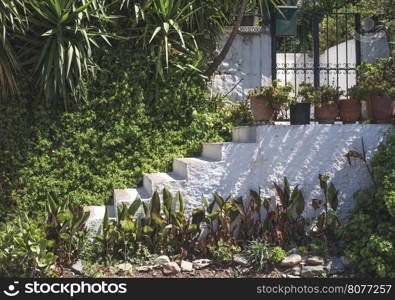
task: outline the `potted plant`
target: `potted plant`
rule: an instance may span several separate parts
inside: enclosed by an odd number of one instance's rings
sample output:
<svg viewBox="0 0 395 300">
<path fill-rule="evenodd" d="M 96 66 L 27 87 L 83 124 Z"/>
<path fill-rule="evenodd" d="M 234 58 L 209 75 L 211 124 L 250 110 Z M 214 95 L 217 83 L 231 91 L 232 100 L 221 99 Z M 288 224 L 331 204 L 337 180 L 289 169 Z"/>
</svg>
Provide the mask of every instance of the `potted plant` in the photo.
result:
<svg viewBox="0 0 395 300">
<path fill-rule="evenodd" d="M 299 85 L 300 89 L 298 94 L 298 98 L 295 97 L 291 99 L 290 106 L 290 117 L 291 125 L 303 125 L 310 124 L 310 117 L 311 103 L 315 96 L 315 89 L 312 85 L 305 82 L 303 82 Z M 296 100 L 299 99 L 299 103 L 298 100 Z"/>
<path fill-rule="evenodd" d="M 387 58 L 377 59 L 377 64 L 373 65 L 374 64 L 364 63 L 358 67 L 358 71 L 359 85 L 363 87 L 367 101 L 367 109 L 369 118 L 372 123 L 392 123 L 393 118 L 395 111 L 394 112 L 395 90 L 395 58 L 393 53 L 391 58 Z"/>
<path fill-rule="evenodd" d="M 320 87 L 315 87 L 310 83 L 306 83 L 301 83 L 302 88 L 299 93 L 304 99 L 308 99 L 309 102 L 314 103 L 314 115 L 316 120 L 321 124 L 333 124 L 338 116 L 338 102 L 343 92 L 336 88 L 336 89 L 329 85 L 324 85 Z"/>
<path fill-rule="evenodd" d="M 339 98 L 344 93 L 337 88 L 336 89 L 329 85 L 323 85 L 317 89 L 317 97 L 315 100 L 315 117 L 319 122 L 321 124 L 333 124 L 335 121 L 339 113 L 338 106 Z"/>
<path fill-rule="evenodd" d="M 289 96 L 292 90 L 292 86 L 289 82 L 284 86 L 279 85 L 280 81 L 275 79 L 272 83 L 272 86 L 261 86 L 249 91 L 248 96 L 250 100 L 252 114 L 255 121 L 260 122 L 269 122 L 273 120 L 274 115 L 279 113 L 283 109 L 285 108 L 289 101 Z"/>
<path fill-rule="evenodd" d="M 361 100 L 363 100 L 365 95 L 365 89 L 360 86 L 356 85 L 348 89 L 347 93 L 348 99 L 341 99 L 339 103 L 340 112 L 340 116 L 344 124 L 350 124 L 355 123 L 361 119 Z"/>
<path fill-rule="evenodd" d="M 379 88 L 373 88 L 368 94 L 369 96 L 367 100 L 368 115 L 370 120 L 373 124 L 388 124 L 392 123 L 395 113 L 395 88 L 391 88 L 389 87 L 381 89 Z"/>
</svg>

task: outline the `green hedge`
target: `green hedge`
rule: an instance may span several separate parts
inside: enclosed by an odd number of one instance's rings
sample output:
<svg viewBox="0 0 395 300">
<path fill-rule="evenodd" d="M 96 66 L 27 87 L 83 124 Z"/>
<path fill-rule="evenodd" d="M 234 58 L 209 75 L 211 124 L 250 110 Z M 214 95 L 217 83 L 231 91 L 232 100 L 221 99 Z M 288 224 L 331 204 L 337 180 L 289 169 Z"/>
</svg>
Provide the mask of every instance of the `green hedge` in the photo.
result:
<svg viewBox="0 0 395 300">
<path fill-rule="evenodd" d="M 132 52 L 124 47 L 121 53 L 114 51 L 102 57 L 103 68 L 94 81 L 85 84 L 90 100 L 68 112 L 36 105 L 32 96 L 6 103 L 0 103 L 0 150 L 2 154 L 0 158 L 0 201 L 4 208 L 2 218 L 13 206 L 33 212 L 41 212 L 46 195 L 49 190 L 61 198 L 70 196 L 76 204 L 86 205 L 101 204 L 110 200 L 114 188 L 136 187 L 141 183 L 143 172 L 169 171 L 173 157 L 199 155 L 202 142 L 213 141 L 221 141 L 230 137 L 232 118 L 236 112 L 224 108 L 224 100 L 218 97 L 213 97 L 206 86 L 206 82 L 195 73 L 180 71 L 167 74 L 165 82 L 156 82 L 153 75 L 149 71 L 153 63 L 151 59 Z"/>
<path fill-rule="evenodd" d="M 357 195 L 357 205 L 356 209 L 351 216 L 348 224 L 342 226 L 339 231 L 339 235 L 346 243 L 346 254 L 355 267 L 355 275 L 362 277 L 366 277 L 395 278 L 395 136 L 389 135 L 386 144 L 382 144 L 374 156 L 372 165 L 374 177 L 377 185 L 361 191 Z"/>
</svg>

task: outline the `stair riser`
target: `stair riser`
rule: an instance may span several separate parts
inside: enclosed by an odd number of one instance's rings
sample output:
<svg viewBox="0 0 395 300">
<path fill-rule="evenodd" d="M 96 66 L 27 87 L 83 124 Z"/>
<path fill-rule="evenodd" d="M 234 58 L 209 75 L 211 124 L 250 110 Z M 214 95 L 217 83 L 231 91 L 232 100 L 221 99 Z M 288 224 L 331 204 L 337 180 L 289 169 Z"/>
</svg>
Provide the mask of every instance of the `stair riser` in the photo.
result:
<svg viewBox="0 0 395 300">
<path fill-rule="evenodd" d="M 188 179 L 188 164 L 186 163 L 175 159 L 174 161 L 173 159 L 173 172 L 174 172 L 178 175 L 187 179 Z"/>
<path fill-rule="evenodd" d="M 223 144 L 213 144 L 205 143 L 207 144 L 203 144 L 203 148 L 202 155 L 203 157 L 214 161 L 221 161 L 223 158 Z"/>
<path fill-rule="evenodd" d="M 154 194 L 153 193 L 153 184 L 151 180 L 148 176 L 144 175 L 143 181 L 143 185 L 145 189 L 148 193 L 150 195 Z"/>
<path fill-rule="evenodd" d="M 233 129 L 232 134 L 232 141 L 236 143 L 255 143 L 256 141 L 256 127 L 244 126 L 240 127 L 237 127 Z"/>
<path fill-rule="evenodd" d="M 136 189 L 115 189 L 114 192 L 114 202 L 115 208 L 123 204 L 121 203 L 125 203 L 129 205 L 135 200 L 138 195 L 138 193 Z"/>
</svg>

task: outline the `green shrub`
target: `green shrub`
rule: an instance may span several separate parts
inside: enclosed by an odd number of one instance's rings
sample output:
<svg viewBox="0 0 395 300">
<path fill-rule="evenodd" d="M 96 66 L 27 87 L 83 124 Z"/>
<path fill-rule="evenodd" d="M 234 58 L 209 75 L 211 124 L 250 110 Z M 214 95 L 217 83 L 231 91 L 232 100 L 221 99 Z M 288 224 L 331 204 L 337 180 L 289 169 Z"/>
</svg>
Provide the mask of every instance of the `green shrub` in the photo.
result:
<svg viewBox="0 0 395 300">
<path fill-rule="evenodd" d="M 246 248 L 246 256 L 248 260 L 249 260 L 253 267 L 259 271 L 264 271 L 262 270 L 268 271 L 272 253 L 270 246 L 266 241 L 256 240 L 254 240 L 249 242 Z"/>
<path fill-rule="evenodd" d="M 297 247 L 298 252 L 302 255 L 306 255 L 308 253 L 308 249 L 307 248 L 303 246 L 298 246 L 300 247 Z"/>
<path fill-rule="evenodd" d="M 287 255 L 286 254 L 286 253 L 282 248 L 277 246 L 278 247 L 274 247 L 272 251 L 272 255 L 271 260 L 276 263 L 278 263 L 285 259 Z"/>
<path fill-rule="evenodd" d="M 326 239 L 315 239 L 310 245 L 310 247 L 313 253 L 317 255 L 323 255 L 327 254 L 328 250 L 328 243 Z"/>
<path fill-rule="evenodd" d="M 18 216 L 14 222 L 0 224 L 0 276 L 13 277 L 41 277 L 47 275 L 51 266 L 55 263 L 56 255 L 49 250 L 54 244 L 54 242 L 46 239 L 46 234 L 42 223 L 29 218 L 25 215 Z"/>
<path fill-rule="evenodd" d="M 222 141 L 229 138 L 232 125 L 232 112 L 224 108 L 223 99 L 216 97 L 212 97 L 204 81 L 198 76 L 184 72 L 173 72 L 169 74 L 166 81 L 159 86 L 152 79 L 152 74 L 146 71 L 152 59 L 133 53 L 127 49 L 120 48 L 103 58 L 104 69 L 98 73 L 97 80 L 85 84 L 89 94 L 89 101 L 69 112 L 63 112 L 52 108 L 36 105 L 34 101 L 22 99 L 11 104 L 0 103 L 0 149 L 2 153 L 0 160 L 0 190 L 6 191 L 0 195 L 0 203 L 9 207 L 16 204 L 22 209 L 28 209 L 33 212 L 43 211 L 46 195 L 49 190 L 61 198 L 70 197 L 74 204 L 84 205 L 103 204 L 111 199 L 114 188 L 123 188 L 139 186 L 144 172 L 170 171 L 173 157 L 192 156 L 200 154 L 202 142 Z"/>
<path fill-rule="evenodd" d="M 215 262 L 229 262 L 233 261 L 233 259 L 234 255 L 240 253 L 241 249 L 241 248 L 233 243 L 229 242 L 219 241 L 214 245 L 208 246 L 209 251 Z"/>
<path fill-rule="evenodd" d="M 338 230 L 338 234 L 346 243 L 346 255 L 350 261 L 354 263 L 356 275 L 366 277 L 395 278 L 395 203 L 394 199 L 395 183 L 395 136 L 388 135 L 387 142 L 381 145 L 374 156 L 372 164 L 373 174 L 376 184 L 367 189 L 361 191 L 356 195 L 357 207 L 350 217 L 348 223 L 344 225 Z"/>
</svg>

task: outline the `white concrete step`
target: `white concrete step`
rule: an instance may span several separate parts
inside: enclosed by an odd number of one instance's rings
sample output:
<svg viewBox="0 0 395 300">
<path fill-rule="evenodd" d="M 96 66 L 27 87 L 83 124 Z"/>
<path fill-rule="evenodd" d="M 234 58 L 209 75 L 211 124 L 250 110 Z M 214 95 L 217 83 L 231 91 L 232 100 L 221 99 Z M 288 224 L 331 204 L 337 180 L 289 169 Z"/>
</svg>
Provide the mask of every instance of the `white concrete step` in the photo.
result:
<svg viewBox="0 0 395 300">
<path fill-rule="evenodd" d="M 106 209 L 110 220 L 114 220 L 116 219 L 116 215 L 114 205 L 104 205 L 102 206 L 90 206 L 84 207 L 84 211 L 90 213 L 89 217 L 86 223 L 86 226 L 89 232 L 90 232 L 94 235 L 97 235 L 102 233 L 102 226 Z"/>
<path fill-rule="evenodd" d="M 223 148 L 225 144 L 226 143 L 204 143 L 203 145 L 202 156 L 204 159 L 216 161 L 221 161 L 223 158 Z"/>
<path fill-rule="evenodd" d="M 143 183 L 144 189 L 149 193 L 147 194 L 151 195 L 157 190 L 157 186 L 166 183 L 171 183 L 179 181 L 185 181 L 185 177 L 181 176 L 180 175 L 173 172 L 169 173 L 158 173 L 144 174 Z"/>
<path fill-rule="evenodd" d="M 177 158 L 173 160 L 173 171 L 180 176 L 186 178 L 188 181 L 188 171 L 189 167 L 194 166 L 203 166 L 211 162 L 213 162 L 213 160 L 209 160 L 203 157 L 198 157 L 200 158 Z"/>
<path fill-rule="evenodd" d="M 123 205 L 121 204 L 125 204 L 130 205 L 136 198 L 139 194 L 137 190 L 135 189 L 114 189 L 114 196 L 113 194 L 114 200 L 114 206 L 117 207 Z"/>
<path fill-rule="evenodd" d="M 255 143 L 257 138 L 256 135 L 256 126 L 239 126 L 241 127 L 237 127 L 233 128 L 232 133 L 232 141 L 235 143 Z"/>
</svg>

